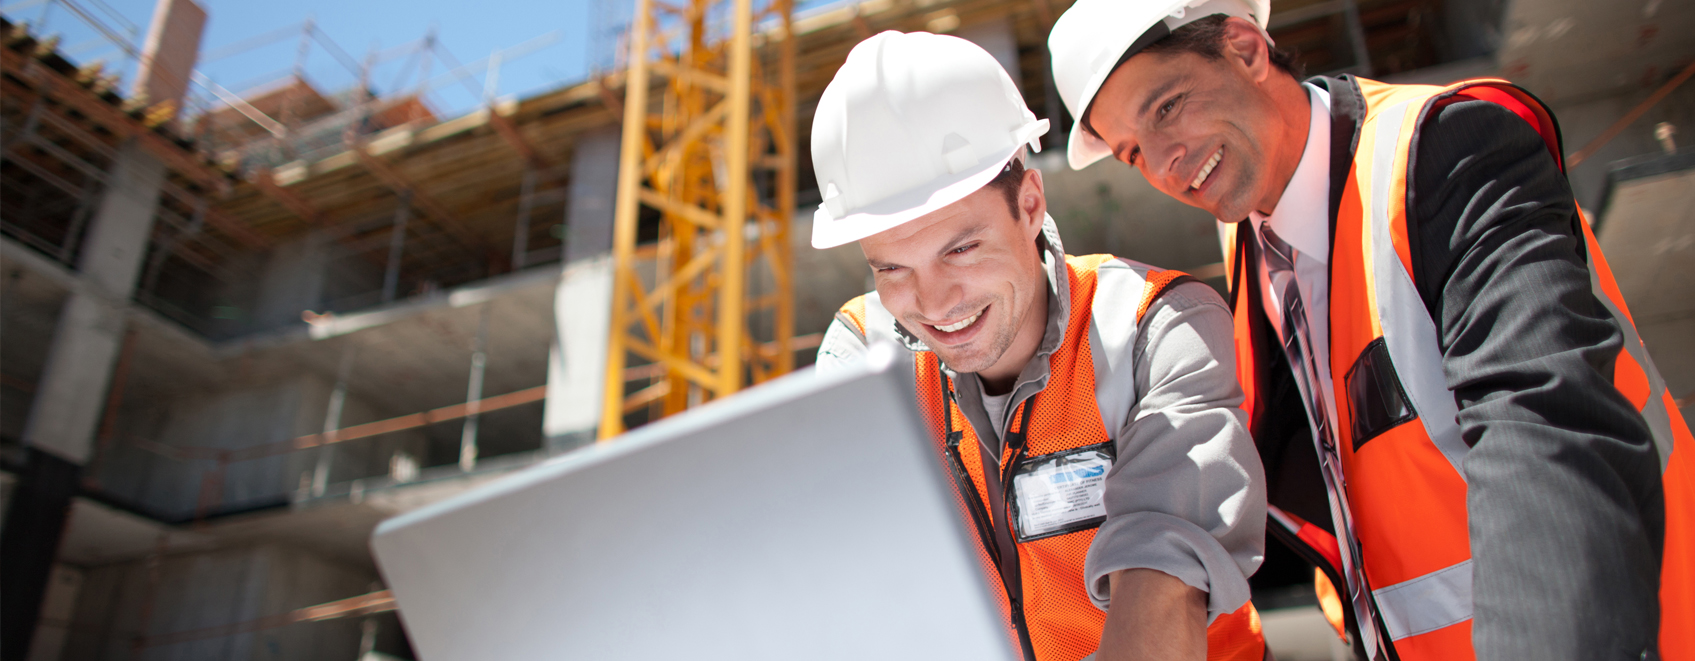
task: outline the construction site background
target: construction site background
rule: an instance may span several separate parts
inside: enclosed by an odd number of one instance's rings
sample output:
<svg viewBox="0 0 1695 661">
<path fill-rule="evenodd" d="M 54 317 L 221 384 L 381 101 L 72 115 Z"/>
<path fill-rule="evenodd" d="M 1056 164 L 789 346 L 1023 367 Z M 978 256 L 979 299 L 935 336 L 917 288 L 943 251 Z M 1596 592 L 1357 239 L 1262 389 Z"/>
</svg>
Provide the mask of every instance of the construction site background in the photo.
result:
<svg viewBox="0 0 1695 661">
<path fill-rule="evenodd" d="M 353 56 L 309 20 L 225 44 L 201 44 L 207 13 L 189 0 L 160 0 L 145 25 L 97 0 L 26 0 L 0 6 L 0 490 L 6 550 L 33 563 L 0 568 L 9 591 L 42 576 L 31 632 L 5 631 L 7 659 L 388 659 L 414 656 L 365 544 L 375 523 L 595 441 L 607 426 L 631 427 L 730 392 L 701 384 L 733 371 L 739 387 L 807 364 L 837 305 L 871 287 L 858 248 L 810 249 L 810 212 L 820 201 L 805 148 L 817 98 L 854 43 L 885 29 L 949 33 L 974 41 L 1001 60 L 1035 113 L 1056 123 L 1035 160 L 1069 253 L 1107 252 L 1189 272 L 1222 287 L 1215 224 L 1112 161 L 1070 172 L 1061 155 L 1070 121 L 1052 88 L 1044 40 L 1068 0 L 877 0 L 755 5 L 751 44 L 755 89 L 789 90 L 753 104 L 772 113 L 749 162 L 747 245 L 764 259 L 745 269 L 745 369 L 729 370 L 684 338 L 667 350 L 643 310 L 713 310 L 710 240 L 687 247 L 681 227 L 713 223 L 650 195 L 629 203 L 634 225 L 627 252 L 615 246 L 634 0 L 591 5 L 585 75 L 533 92 L 500 96 L 499 70 L 560 40 L 546 24 L 486 57 L 461 63 L 430 33 L 400 47 Z M 1561 120 L 1573 190 L 1595 225 L 1644 339 L 1687 419 L 1695 408 L 1695 151 L 1677 148 L 1678 127 L 1695 127 L 1695 6 L 1658 0 L 1273 0 L 1269 33 L 1313 74 L 1350 73 L 1395 82 L 1442 83 L 1475 76 L 1508 77 L 1548 102 Z M 1345 658 L 1314 606 L 1310 567 L 1274 544 L 1253 588 L 1279 659 Z M 197 71 L 204 61 L 280 42 L 296 51 L 276 77 L 226 88 Z M 688 75 L 678 58 L 653 66 L 650 131 L 681 137 L 678 80 L 712 91 L 716 78 Z M 698 6 L 709 41 L 730 38 L 729 3 L 658 7 L 677 26 Z M 85 49 L 29 22 L 49 7 L 69 32 L 100 40 Z M 652 348 L 615 338 L 614 301 L 632 328 L 651 324 Z M 335 77 L 306 74 L 308 56 L 339 68 Z M 642 172 L 662 172 L 668 152 L 655 146 Z M 721 153 L 678 172 L 723 169 Z M 87 61 L 70 51 L 118 53 L 112 62 Z"/>
</svg>

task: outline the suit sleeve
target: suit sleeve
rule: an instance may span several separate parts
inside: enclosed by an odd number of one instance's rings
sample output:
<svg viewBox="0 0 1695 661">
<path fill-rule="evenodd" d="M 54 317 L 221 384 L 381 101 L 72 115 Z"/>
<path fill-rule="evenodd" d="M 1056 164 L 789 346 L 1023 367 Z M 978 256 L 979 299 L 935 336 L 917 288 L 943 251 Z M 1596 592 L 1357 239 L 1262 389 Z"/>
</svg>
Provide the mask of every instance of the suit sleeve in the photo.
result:
<svg viewBox="0 0 1695 661">
<path fill-rule="evenodd" d="M 1461 435 L 1471 449 L 1464 463 L 1474 579 L 1473 638 L 1478 659 L 1639 659 L 1657 638 L 1659 565 L 1664 526 L 1658 455 L 1644 421 L 1611 381 L 1623 335 L 1591 291 L 1580 220 L 1570 186 L 1533 128 L 1504 107 L 1476 100 L 1444 106 L 1426 120 L 1412 167 L 1414 185 L 1408 204 L 1417 223 L 1414 261 L 1421 293 L 1440 329 L 1445 379 L 1456 398 Z"/>
</svg>

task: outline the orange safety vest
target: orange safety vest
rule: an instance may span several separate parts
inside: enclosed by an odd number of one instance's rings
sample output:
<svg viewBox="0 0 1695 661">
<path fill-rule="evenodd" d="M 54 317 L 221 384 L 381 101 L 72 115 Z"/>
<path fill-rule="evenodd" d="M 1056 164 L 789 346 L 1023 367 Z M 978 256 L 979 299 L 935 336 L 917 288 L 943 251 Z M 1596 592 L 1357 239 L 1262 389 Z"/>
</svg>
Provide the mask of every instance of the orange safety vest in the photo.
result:
<svg viewBox="0 0 1695 661">
<path fill-rule="evenodd" d="M 1438 104 L 1458 98 L 1491 101 L 1512 110 L 1538 130 L 1555 160 L 1564 168 L 1558 130 L 1552 115 L 1535 97 L 1503 80 L 1472 80 L 1447 86 L 1393 85 L 1356 78 L 1366 109 L 1336 220 L 1330 267 L 1330 366 L 1338 417 L 1335 437 L 1346 485 L 1329 490 L 1333 513 L 1343 498 L 1352 512 L 1353 531 L 1336 521 L 1343 544 L 1320 528 L 1272 507 L 1271 525 L 1281 525 L 1311 559 L 1319 559 L 1319 592 L 1332 594 L 1326 613 L 1339 630 L 1345 608 L 1374 658 L 1373 640 L 1403 661 L 1472 659 L 1472 568 L 1466 504 L 1467 481 L 1461 464 L 1469 448 L 1459 435 L 1456 400 L 1444 381 L 1437 327 L 1422 302 L 1412 269 L 1407 211 L 1408 161 L 1425 117 Z M 1636 332 L 1629 311 L 1587 221 L 1583 229 L 1593 291 L 1625 336 L 1616 362 L 1614 384 L 1644 416 L 1660 453 L 1664 481 L 1665 531 L 1661 577 L 1660 656 L 1670 661 L 1695 659 L 1695 442 Z M 1253 417 L 1263 362 L 1256 357 L 1249 316 L 1261 314 L 1247 294 L 1254 271 L 1232 225 L 1225 225 L 1226 271 L 1232 287 L 1239 378 L 1245 389 L 1244 407 Z M 1363 585 L 1368 598 L 1349 593 L 1349 584 Z"/>
<path fill-rule="evenodd" d="M 978 533 L 977 551 L 991 582 L 1004 588 L 996 594 L 1011 633 L 1027 660 L 1076 661 L 1097 651 L 1107 615 L 1092 603 L 1085 589 L 1084 564 L 1087 552 L 1104 517 L 1034 536 L 1017 535 L 1017 512 L 1010 498 L 1012 482 L 1023 468 L 1078 452 L 1115 453 L 1098 405 L 1088 330 L 1097 281 L 1096 268 L 1115 258 L 1107 254 L 1066 258 L 1071 304 L 1063 342 L 1050 358 L 1050 376 L 1046 388 L 1020 405 L 1009 422 L 997 470 L 986 474 L 983 448 L 975 431 L 955 401 L 953 386 L 934 352 L 918 352 L 914 357 L 918 401 L 931 425 L 945 464 L 951 468 L 960 506 Z M 1261 661 L 1266 653 L 1258 615 L 1250 601 L 1233 613 L 1221 615 L 1208 627 L 1208 660 Z M 1167 270 L 1146 272 L 1137 319 L 1138 323 L 1153 301 L 1185 273 Z M 866 333 L 866 296 L 843 305 L 840 314 Z M 1016 562 L 1000 562 L 1008 554 L 1016 554 Z"/>
</svg>

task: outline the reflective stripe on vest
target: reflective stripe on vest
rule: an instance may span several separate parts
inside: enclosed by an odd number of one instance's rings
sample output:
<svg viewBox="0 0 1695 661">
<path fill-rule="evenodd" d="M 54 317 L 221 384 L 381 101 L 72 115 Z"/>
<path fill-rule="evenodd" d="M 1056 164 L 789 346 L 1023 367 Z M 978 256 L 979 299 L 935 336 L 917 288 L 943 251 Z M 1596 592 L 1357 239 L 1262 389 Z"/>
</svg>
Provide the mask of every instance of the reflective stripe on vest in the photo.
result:
<svg viewBox="0 0 1695 661">
<path fill-rule="evenodd" d="M 1457 97 L 1495 102 L 1513 111 L 1540 132 L 1557 163 L 1561 152 L 1553 117 L 1535 98 L 1503 81 L 1468 81 L 1445 87 L 1388 85 L 1358 78 L 1366 109 L 1351 170 L 1336 218 L 1331 261 L 1331 367 L 1339 416 L 1337 436 L 1366 576 L 1381 629 L 1401 660 L 1471 658 L 1472 576 L 1463 461 L 1469 449 L 1459 435 L 1456 400 L 1444 381 L 1438 332 L 1414 281 L 1406 206 L 1409 156 L 1426 115 L 1440 102 Z M 1695 464 L 1689 432 L 1645 350 L 1587 221 L 1582 223 L 1593 293 L 1611 314 L 1625 338 L 1613 375 L 1615 386 L 1641 411 L 1653 434 L 1664 470 L 1666 531 L 1661 582 L 1661 658 L 1695 660 L 1695 548 Z M 1245 292 L 1255 266 L 1246 262 L 1233 226 L 1224 233 L 1238 326 L 1239 370 L 1251 402 L 1260 362 L 1253 360 L 1249 325 L 1239 317 L 1252 313 Z"/>
<path fill-rule="evenodd" d="M 1458 434 L 1457 405 L 1443 374 L 1438 332 L 1413 280 L 1405 230 L 1408 149 L 1424 103 L 1437 88 L 1401 88 L 1388 97 L 1369 95 L 1351 180 L 1347 184 L 1337 224 L 1332 270 L 1331 366 L 1339 417 L 1339 443 L 1350 486 L 1348 496 L 1356 514 L 1356 534 L 1363 549 L 1365 574 L 1383 631 L 1404 660 L 1471 657 L 1469 621 L 1472 616 L 1470 554 L 1463 461 L 1468 449 Z"/>
<path fill-rule="evenodd" d="M 996 594 L 1017 646 L 1026 640 L 1037 661 L 1076 661 L 1097 651 L 1106 616 L 1090 599 L 1084 581 L 1084 563 L 1099 524 L 1016 542 L 1016 574 L 1003 574 L 995 564 L 995 526 L 1014 530 L 1012 510 L 989 513 L 991 496 L 978 436 L 961 409 L 947 404 L 950 384 L 934 352 L 920 352 L 913 357 L 919 403 L 931 425 L 946 464 L 953 467 L 963 519 L 977 525 L 978 552 L 990 584 L 1005 586 L 1002 575 L 1016 575 L 1017 587 Z M 1025 431 L 1022 450 L 998 451 L 1002 489 L 1010 495 L 1006 478 L 1021 459 L 1070 452 L 1113 441 L 1103 423 L 1096 392 L 1094 366 L 1089 338 L 1093 306 L 1136 304 L 1138 322 L 1153 300 L 1184 274 L 1176 271 L 1134 270 L 1141 278 L 1128 278 L 1126 291 L 1100 292 L 1097 268 L 1114 258 L 1105 254 L 1067 258 L 1064 273 L 1069 277 L 1070 313 L 1062 343 L 1049 359 L 1050 374 L 1046 387 L 1025 402 L 1007 402 L 1013 414 L 1005 429 Z M 1261 661 L 1265 652 L 1257 613 L 1250 602 L 1234 612 L 1218 616 L 1208 628 L 1208 660 Z M 893 318 L 869 295 L 845 304 L 837 317 L 855 325 L 862 335 L 869 335 L 866 324 L 893 323 Z M 950 428 L 957 440 L 945 438 Z"/>
</svg>

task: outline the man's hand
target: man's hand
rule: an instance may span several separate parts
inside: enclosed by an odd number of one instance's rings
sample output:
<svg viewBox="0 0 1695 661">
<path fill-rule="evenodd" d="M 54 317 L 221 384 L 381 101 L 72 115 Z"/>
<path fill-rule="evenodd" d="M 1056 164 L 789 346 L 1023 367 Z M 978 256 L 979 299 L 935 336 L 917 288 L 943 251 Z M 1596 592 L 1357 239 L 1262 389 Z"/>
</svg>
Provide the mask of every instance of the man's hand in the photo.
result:
<svg viewBox="0 0 1695 661">
<path fill-rule="evenodd" d="M 1163 572 L 1149 569 L 1128 569 L 1109 574 L 1110 604 L 1100 647 L 1095 657 L 1099 661 L 1186 660 L 1201 661 L 1206 658 L 1207 594 Z"/>
</svg>

